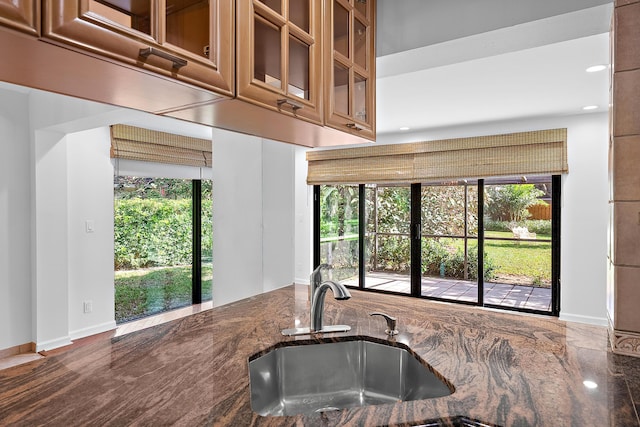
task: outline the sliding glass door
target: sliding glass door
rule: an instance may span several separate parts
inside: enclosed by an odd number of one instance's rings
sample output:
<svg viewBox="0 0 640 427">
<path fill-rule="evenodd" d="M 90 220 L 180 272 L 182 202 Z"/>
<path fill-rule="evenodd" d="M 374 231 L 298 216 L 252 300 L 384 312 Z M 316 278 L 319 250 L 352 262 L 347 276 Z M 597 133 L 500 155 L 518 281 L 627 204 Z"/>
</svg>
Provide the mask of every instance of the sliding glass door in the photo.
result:
<svg viewBox="0 0 640 427">
<path fill-rule="evenodd" d="M 484 302 L 488 305 L 529 309 L 539 311 L 552 311 L 552 228 L 553 222 L 551 205 L 552 187 L 551 177 L 534 179 L 526 183 L 510 180 L 488 181 L 485 186 L 484 209 L 484 247 L 485 259 L 490 260 L 490 272 L 485 275 L 484 288 Z"/>
<path fill-rule="evenodd" d="M 411 217 L 411 191 L 409 186 L 384 186 L 379 185 L 365 187 L 366 201 L 366 236 L 364 240 L 366 254 L 364 288 L 407 294 L 411 292 L 411 241 L 410 237 Z"/>
<path fill-rule="evenodd" d="M 332 265 L 332 269 L 329 273 L 328 278 L 340 281 L 351 286 L 358 286 L 359 246 L 359 185 L 338 185 L 336 186 L 321 186 L 320 193 L 320 222 L 319 226 L 320 232 L 320 263 Z"/>
<path fill-rule="evenodd" d="M 211 299 L 211 280 L 212 276 L 211 257 L 211 182 L 194 180 L 116 176 L 114 182 L 115 307 L 117 324 Z"/>
<path fill-rule="evenodd" d="M 200 209 L 201 214 L 199 219 L 200 227 L 199 233 L 201 237 L 199 242 L 193 243 L 200 246 L 200 251 L 201 269 L 200 273 L 201 281 L 201 302 L 212 300 L 212 279 L 213 275 L 212 250 L 213 241 L 212 206 L 212 180 L 194 180 L 193 185 L 194 190 L 200 181 L 200 192 L 201 196 Z M 197 287 L 196 282 L 193 287 Z"/>
<path fill-rule="evenodd" d="M 333 279 L 364 290 L 395 293 L 419 297 L 557 315 L 559 311 L 560 229 L 560 176 L 544 177 L 526 177 L 415 184 L 410 186 L 365 184 L 344 186 L 316 186 L 318 216 L 315 261 L 333 265 Z"/>
<path fill-rule="evenodd" d="M 451 183 L 444 185 L 421 185 L 421 295 L 427 297 L 474 302 L 478 302 L 478 273 L 477 262 L 478 258 L 477 235 L 478 228 L 477 185 L 470 185 L 464 182 L 458 183 Z"/>
</svg>

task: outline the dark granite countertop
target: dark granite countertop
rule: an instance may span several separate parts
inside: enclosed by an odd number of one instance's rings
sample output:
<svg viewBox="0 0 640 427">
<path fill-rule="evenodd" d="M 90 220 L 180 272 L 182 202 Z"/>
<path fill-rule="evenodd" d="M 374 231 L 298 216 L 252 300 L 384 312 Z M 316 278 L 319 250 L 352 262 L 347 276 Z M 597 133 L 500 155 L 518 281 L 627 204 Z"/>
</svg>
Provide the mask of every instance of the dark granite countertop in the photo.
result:
<svg viewBox="0 0 640 427">
<path fill-rule="evenodd" d="M 309 319 L 308 287 L 291 286 L 118 338 L 105 336 L 36 362 L 0 371 L 0 425 L 80 425 L 149 425 L 292 426 L 473 425 L 464 418 L 501 426 L 639 426 L 634 401 L 640 399 L 640 359 L 616 355 L 607 350 L 607 328 L 560 321 L 552 318 L 501 312 L 403 297 L 353 291 L 351 300 L 335 301 L 328 294 L 325 305 L 325 323 L 349 324 L 353 330 L 325 337 L 366 336 L 386 340 L 384 320 L 367 314 L 376 310 L 398 317 L 398 342 L 407 345 L 455 386 L 455 392 L 446 397 L 349 409 L 295 417 L 261 417 L 251 410 L 247 358 L 282 341 L 308 340 L 310 336 L 282 337 L 280 330 L 292 327 L 297 318 L 304 327 Z M 597 388 L 585 388 L 584 380 L 595 382 Z"/>
<path fill-rule="evenodd" d="M 455 385 L 456 391 L 452 395 L 434 399 L 360 408 L 307 416 L 264 418 L 252 413 L 248 400 L 247 365 L 239 362 L 237 376 L 242 378 L 233 397 L 226 395 L 220 407 L 221 422 L 231 424 L 238 419 L 242 425 L 352 425 L 357 426 L 380 425 L 416 425 L 437 419 L 463 416 L 490 424 L 505 426 L 595 426 L 606 425 L 629 426 L 638 424 L 631 393 L 640 392 L 640 360 L 614 355 L 607 350 L 607 328 L 560 321 L 554 318 L 500 312 L 402 297 L 353 291 L 353 297 L 346 301 L 336 301 L 327 296 L 325 307 L 326 322 L 352 325 L 351 332 L 332 336 L 363 335 L 386 339 L 384 320 L 367 315 L 375 311 L 382 311 L 397 317 L 400 334 L 395 339 L 411 348 L 436 370 Z M 254 350 L 268 347 L 280 341 L 305 339 L 309 336 L 285 338 L 278 333 L 281 329 L 293 326 L 296 318 L 305 326 L 308 319 L 307 287 L 290 287 L 285 289 L 222 308 L 216 315 L 222 318 L 248 310 L 255 314 L 259 324 L 244 339 L 259 343 Z M 582 383 L 586 380 L 593 381 L 599 386 L 591 390 Z"/>
</svg>

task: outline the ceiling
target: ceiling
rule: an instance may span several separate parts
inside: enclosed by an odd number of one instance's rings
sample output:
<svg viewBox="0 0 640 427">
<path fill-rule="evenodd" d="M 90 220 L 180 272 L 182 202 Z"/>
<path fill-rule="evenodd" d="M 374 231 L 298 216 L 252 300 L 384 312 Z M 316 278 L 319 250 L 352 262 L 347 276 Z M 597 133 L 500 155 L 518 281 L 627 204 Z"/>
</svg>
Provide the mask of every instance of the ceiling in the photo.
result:
<svg viewBox="0 0 640 427">
<path fill-rule="evenodd" d="M 377 133 L 382 134 L 401 132 L 400 127 L 409 127 L 412 131 L 477 123 L 539 117 L 607 112 L 609 95 L 609 74 L 607 69 L 592 74 L 585 71 L 589 66 L 609 63 L 609 28 L 612 9 L 612 2 L 600 0 L 484 0 L 480 2 L 465 0 L 378 0 L 377 83 Z M 585 111 L 583 107 L 596 104 L 596 109 Z M 501 5 L 505 6 L 500 15 L 494 12 Z M 442 28 L 436 32 L 432 27 Z M 479 5 L 487 6 L 485 11 Z"/>
</svg>

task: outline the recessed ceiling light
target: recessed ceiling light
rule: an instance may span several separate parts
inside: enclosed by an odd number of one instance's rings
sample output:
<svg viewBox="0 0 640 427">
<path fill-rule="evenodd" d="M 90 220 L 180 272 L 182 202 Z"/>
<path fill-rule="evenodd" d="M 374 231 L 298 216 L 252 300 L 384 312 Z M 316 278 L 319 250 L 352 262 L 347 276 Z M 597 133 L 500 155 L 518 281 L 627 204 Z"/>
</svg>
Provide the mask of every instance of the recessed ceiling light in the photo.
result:
<svg viewBox="0 0 640 427">
<path fill-rule="evenodd" d="M 591 105 L 583 107 L 583 110 L 593 110 L 598 108 L 598 106 L 596 105 Z"/>
<path fill-rule="evenodd" d="M 586 72 L 596 72 L 601 71 L 607 68 L 607 65 L 605 65 L 599 64 L 601 65 L 597 65 L 589 67 L 586 70 Z"/>
<path fill-rule="evenodd" d="M 409 127 L 403 126 L 405 127 L 400 127 L 399 130 L 404 131 L 406 131 L 410 129 Z"/>
</svg>

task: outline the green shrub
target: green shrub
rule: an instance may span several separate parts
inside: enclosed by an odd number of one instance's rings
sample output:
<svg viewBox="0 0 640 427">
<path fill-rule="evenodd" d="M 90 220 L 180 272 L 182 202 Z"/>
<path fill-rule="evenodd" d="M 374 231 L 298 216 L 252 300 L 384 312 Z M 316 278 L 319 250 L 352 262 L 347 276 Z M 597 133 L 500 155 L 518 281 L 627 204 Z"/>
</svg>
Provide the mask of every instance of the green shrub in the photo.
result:
<svg viewBox="0 0 640 427">
<path fill-rule="evenodd" d="M 551 236 L 552 229 L 551 220 L 525 220 L 524 224 L 530 232 L 533 232 L 538 234 L 547 235 Z"/>
<path fill-rule="evenodd" d="M 435 239 L 422 239 L 422 274 L 429 276 L 440 276 L 443 267 L 445 277 L 464 279 L 464 251 L 460 248 L 456 248 Z M 377 270 L 404 273 L 408 273 L 410 268 L 410 240 L 406 238 L 386 236 L 378 238 L 378 260 Z M 468 279 L 473 280 L 477 279 L 478 256 L 476 248 L 469 248 L 468 253 Z M 485 253 L 484 260 L 484 280 L 494 279 L 496 267 L 489 256 Z"/>
<path fill-rule="evenodd" d="M 443 272 L 445 277 L 464 279 L 465 275 L 464 268 L 464 252 L 462 248 L 453 249 L 433 239 L 423 240 L 422 251 L 422 271 L 423 275 L 432 276 L 440 276 Z M 469 280 L 477 280 L 478 260 L 478 255 L 477 248 L 473 247 L 468 249 L 467 259 L 468 277 Z M 484 280 L 489 280 L 495 277 L 495 273 L 496 267 L 488 254 L 484 253 Z"/>
<path fill-rule="evenodd" d="M 435 239 L 423 239 L 421 251 L 422 255 L 422 270 L 423 274 L 436 276 L 440 275 L 441 264 L 445 262 L 449 254 L 445 246 Z"/>
<path fill-rule="evenodd" d="M 191 264 L 192 260 L 192 228 L 191 199 L 131 199 L 127 200 L 118 200 L 115 205 L 114 217 L 115 269 L 132 269 L 159 266 L 169 266 Z M 211 227 L 203 226 L 202 249 L 203 256 L 210 256 L 212 247 Z M 202 200 L 203 224 L 211 221 L 211 200 Z"/>
<path fill-rule="evenodd" d="M 410 270 L 410 239 L 397 236 L 379 236 L 378 241 L 377 266 L 378 270 L 397 272 L 408 273 Z"/>
<path fill-rule="evenodd" d="M 494 279 L 496 276 L 496 270 L 500 268 L 500 266 L 496 265 L 491 257 L 488 253 L 484 253 L 483 262 L 484 270 L 483 268 L 484 276 L 484 280 L 486 281 Z M 469 248 L 468 258 L 469 278 L 477 281 L 478 261 L 478 257 L 477 248 Z M 460 249 L 458 252 L 461 253 Z"/>
<path fill-rule="evenodd" d="M 507 221 L 497 221 L 489 219 L 485 216 L 484 223 L 484 227 L 485 231 L 509 232 L 511 231 L 511 229 L 515 224 L 511 222 Z"/>
</svg>

